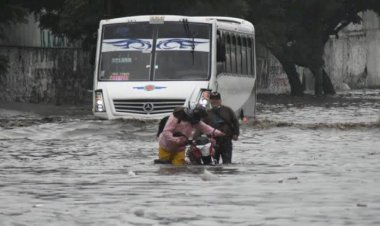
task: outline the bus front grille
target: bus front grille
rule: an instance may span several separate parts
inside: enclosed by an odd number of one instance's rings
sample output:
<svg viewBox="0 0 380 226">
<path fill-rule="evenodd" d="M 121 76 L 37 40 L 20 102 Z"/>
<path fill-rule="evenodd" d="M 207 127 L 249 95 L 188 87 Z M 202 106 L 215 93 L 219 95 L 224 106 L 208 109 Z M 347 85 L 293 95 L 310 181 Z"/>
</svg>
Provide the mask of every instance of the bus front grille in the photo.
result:
<svg viewBox="0 0 380 226">
<path fill-rule="evenodd" d="M 156 114 L 171 113 L 176 107 L 183 106 L 186 100 L 182 99 L 114 99 L 113 102 L 116 112 L 123 113 L 142 114 L 149 115 Z"/>
</svg>

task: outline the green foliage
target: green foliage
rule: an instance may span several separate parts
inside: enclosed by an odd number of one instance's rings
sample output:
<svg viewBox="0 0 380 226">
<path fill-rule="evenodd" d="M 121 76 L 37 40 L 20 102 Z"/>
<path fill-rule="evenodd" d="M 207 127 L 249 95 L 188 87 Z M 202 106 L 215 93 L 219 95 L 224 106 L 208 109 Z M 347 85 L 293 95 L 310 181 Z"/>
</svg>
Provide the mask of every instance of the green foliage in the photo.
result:
<svg viewBox="0 0 380 226">
<path fill-rule="evenodd" d="M 79 40 L 83 41 L 84 45 L 88 47 L 95 45 L 98 25 L 101 19 L 122 17 L 135 15 L 162 14 L 185 15 L 214 15 L 243 17 L 247 11 L 247 5 L 245 0 L 230 1 L 224 0 L 211 0 L 207 1 L 195 0 L 184 0 L 180 1 L 174 0 L 79 0 L 59 0 L 55 1 L 43 0 L 34 0 L 32 2 L 25 0 L 25 6 L 38 15 L 40 19 L 40 23 L 42 28 L 50 29 L 55 35 L 64 35 L 73 40 Z"/>
<path fill-rule="evenodd" d="M 365 10 L 372 9 L 379 13 L 380 7 L 380 1 L 372 0 L 273 0 L 252 0 L 247 2 L 249 3 L 250 13 L 248 18 L 255 24 L 257 32 L 257 40 L 269 49 L 280 61 L 283 65 L 296 65 L 308 67 L 317 78 L 319 73 L 324 64 L 323 59 L 324 47 L 330 36 L 334 35 L 338 36 L 339 31 L 351 23 L 360 23 L 361 19 L 358 13 Z M 293 78 L 298 81 L 298 75 L 294 75 Z M 327 76 L 325 81 L 330 81 Z"/>
<path fill-rule="evenodd" d="M 337 35 L 340 30 L 350 23 L 359 23 L 361 19 L 358 12 L 370 9 L 380 12 L 380 0 L 233 0 L 106 0 L 0 0 L 0 24 L 20 21 L 25 14 L 24 6 L 39 17 L 41 27 L 49 29 L 56 35 L 64 35 L 72 40 L 81 40 L 85 47 L 95 47 L 98 24 L 101 19 L 121 17 L 136 15 L 163 14 L 184 15 L 207 15 L 230 16 L 245 18 L 253 22 L 256 28 L 257 40 L 269 49 L 280 61 L 284 65 L 291 70 L 286 73 L 291 73 L 296 65 L 308 67 L 314 72 L 318 72 L 323 66 L 323 52 L 325 44 L 331 35 Z M 297 75 L 288 76 L 291 85 L 299 80 Z"/>
<path fill-rule="evenodd" d="M 25 17 L 27 13 L 27 11 L 19 1 L 15 0 L 11 1 L 12 0 L 0 0 L 0 24 L 4 26 L 5 25 L 11 25 L 9 24 L 25 21 Z"/>
<path fill-rule="evenodd" d="M 27 10 L 21 6 L 23 5 L 21 4 L 16 1 L 4 0 L 0 0 L 0 39 L 1 39 L 5 38 L 3 34 L 5 33 L 6 28 L 10 25 L 14 23 L 21 22 L 25 21 L 25 17 L 27 14 Z"/>
<path fill-rule="evenodd" d="M 320 50 L 328 40 L 330 35 L 337 35 L 339 31 L 350 23 L 360 23 L 361 19 L 358 13 L 365 10 L 372 9 L 378 12 L 380 9 L 380 1 L 372 0 L 306 0 L 253 0 L 249 1 L 251 10 L 249 19 L 255 24 L 258 31 L 258 40 L 266 46 L 277 51 L 290 53 L 290 58 L 298 64 L 307 66 L 311 60 L 316 60 L 323 51 Z"/>
<path fill-rule="evenodd" d="M 0 0 L 0 39 L 4 39 L 6 37 L 2 34 L 5 34 L 6 30 L 11 24 L 25 21 L 25 17 L 27 14 L 27 10 L 23 7 L 21 3 L 16 0 L 10 1 L 12 0 Z M 5 56 L 0 56 L 0 75 L 4 75 L 7 72 L 8 68 L 8 60 Z"/>
</svg>

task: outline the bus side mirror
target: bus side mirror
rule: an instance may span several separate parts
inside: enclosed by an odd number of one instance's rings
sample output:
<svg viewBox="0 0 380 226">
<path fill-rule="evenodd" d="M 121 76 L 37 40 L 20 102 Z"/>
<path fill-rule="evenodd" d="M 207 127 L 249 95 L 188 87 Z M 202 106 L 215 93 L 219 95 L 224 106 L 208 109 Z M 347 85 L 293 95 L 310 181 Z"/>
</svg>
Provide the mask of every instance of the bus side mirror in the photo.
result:
<svg viewBox="0 0 380 226">
<path fill-rule="evenodd" d="M 219 39 L 218 38 L 217 45 L 217 62 L 225 62 L 226 60 L 226 51 L 225 47 L 224 42 L 223 42 Z"/>
</svg>

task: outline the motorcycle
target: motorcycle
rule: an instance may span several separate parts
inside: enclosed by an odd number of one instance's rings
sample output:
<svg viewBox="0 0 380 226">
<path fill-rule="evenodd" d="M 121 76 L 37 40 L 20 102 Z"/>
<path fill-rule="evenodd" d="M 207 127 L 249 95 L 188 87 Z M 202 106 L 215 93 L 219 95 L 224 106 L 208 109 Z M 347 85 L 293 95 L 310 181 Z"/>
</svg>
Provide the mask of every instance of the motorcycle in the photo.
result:
<svg viewBox="0 0 380 226">
<path fill-rule="evenodd" d="M 185 151 L 185 163 L 188 165 L 215 165 L 216 162 L 214 158 L 215 152 L 214 145 L 215 147 L 215 141 L 211 135 L 202 135 L 193 140 L 194 139 L 190 139 L 180 132 L 174 132 L 172 136 L 179 137 L 181 136 L 187 138 L 187 143 Z M 171 161 L 167 160 L 155 159 L 154 162 L 156 164 L 171 164 Z"/>
<path fill-rule="evenodd" d="M 186 148 L 185 155 L 185 160 L 186 164 L 197 165 L 215 165 L 215 160 L 214 158 L 215 150 L 214 148 L 215 142 L 212 137 L 206 136 L 207 135 L 203 135 L 193 140 L 188 140 L 188 147 Z"/>
</svg>

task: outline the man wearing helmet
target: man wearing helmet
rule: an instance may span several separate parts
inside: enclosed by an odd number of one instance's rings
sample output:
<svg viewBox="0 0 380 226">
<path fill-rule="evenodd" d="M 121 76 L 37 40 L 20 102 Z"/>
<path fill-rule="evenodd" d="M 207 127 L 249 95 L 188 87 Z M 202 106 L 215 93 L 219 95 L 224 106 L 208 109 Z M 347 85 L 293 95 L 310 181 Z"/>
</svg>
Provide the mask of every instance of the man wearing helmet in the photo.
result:
<svg viewBox="0 0 380 226">
<path fill-rule="evenodd" d="M 180 107 L 175 109 L 174 111 L 169 117 L 162 132 L 159 136 L 159 159 L 154 162 L 159 163 L 170 163 L 174 165 L 183 165 L 185 162 L 185 149 L 188 142 L 188 138 L 192 136 L 195 129 L 205 134 L 212 134 L 215 136 L 222 136 L 225 134 L 218 130 L 217 130 L 201 121 L 201 119 L 206 117 L 207 114 L 204 108 L 198 106 L 193 109 Z"/>
</svg>

